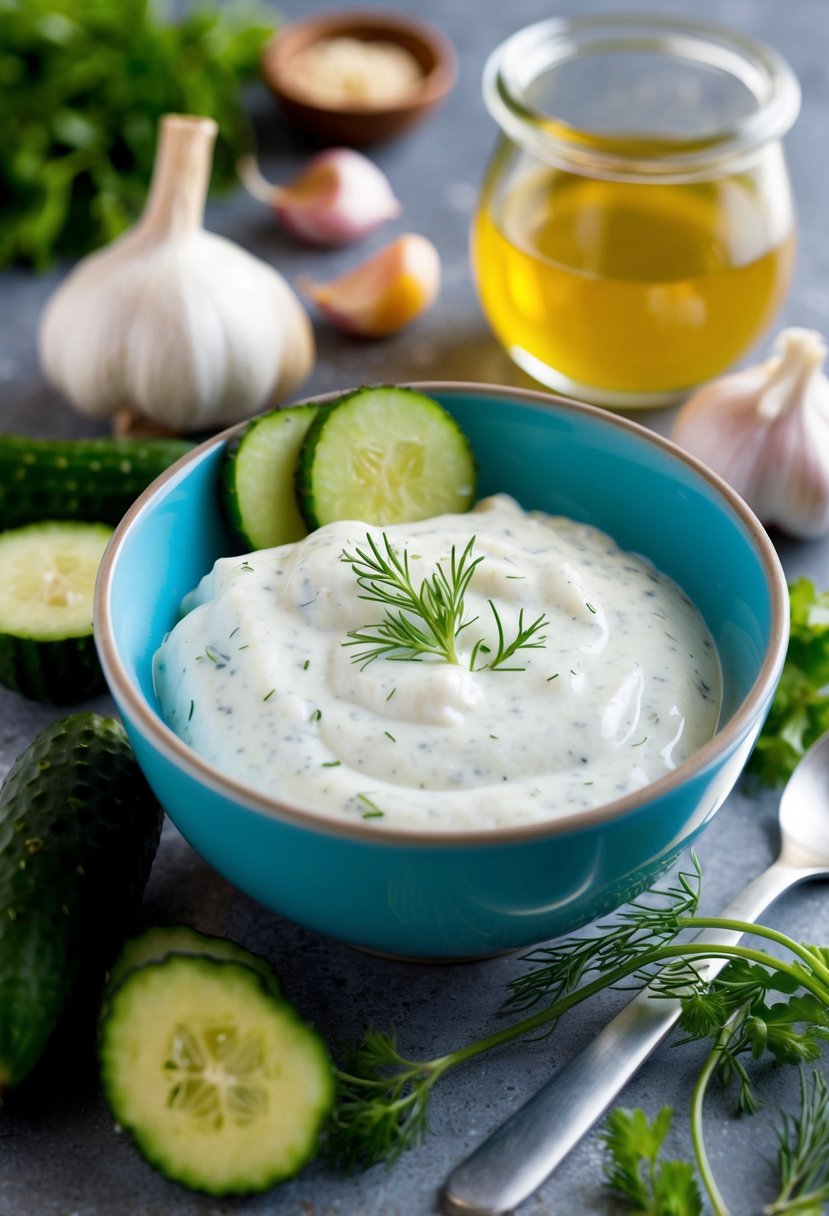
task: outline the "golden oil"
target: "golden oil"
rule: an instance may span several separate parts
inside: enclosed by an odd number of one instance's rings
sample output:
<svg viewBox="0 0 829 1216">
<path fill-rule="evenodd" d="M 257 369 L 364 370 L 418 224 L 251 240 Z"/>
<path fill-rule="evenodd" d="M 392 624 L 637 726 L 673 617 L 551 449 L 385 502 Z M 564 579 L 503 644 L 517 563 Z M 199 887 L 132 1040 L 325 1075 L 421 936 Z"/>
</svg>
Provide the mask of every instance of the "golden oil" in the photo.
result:
<svg viewBox="0 0 829 1216">
<path fill-rule="evenodd" d="M 658 183 L 604 180 L 544 167 L 511 184 L 495 175 L 482 194 L 473 230 L 473 255 L 481 302 L 492 329 L 514 360 L 542 382 L 577 394 L 584 385 L 596 401 L 617 394 L 674 395 L 720 373 L 750 347 L 771 321 L 787 290 L 795 247 L 789 209 L 776 218 L 769 211 L 767 198 L 749 174 L 698 182 Z"/>
</svg>

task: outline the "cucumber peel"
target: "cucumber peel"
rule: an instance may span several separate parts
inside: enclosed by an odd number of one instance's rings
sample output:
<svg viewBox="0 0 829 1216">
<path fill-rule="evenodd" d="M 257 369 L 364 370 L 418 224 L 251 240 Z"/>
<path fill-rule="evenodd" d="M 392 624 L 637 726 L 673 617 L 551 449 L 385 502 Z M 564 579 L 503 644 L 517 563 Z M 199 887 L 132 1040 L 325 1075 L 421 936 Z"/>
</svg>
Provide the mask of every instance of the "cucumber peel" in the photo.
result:
<svg viewBox="0 0 829 1216">
<path fill-rule="evenodd" d="M 116 719 L 83 712 L 55 722 L 38 736 L 15 761 L 0 791 L 0 1088 L 21 1082 L 40 1059 L 59 1018 L 81 979 L 95 985 L 137 913 L 159 839 L 163 814 L 139 769 L 121 724 Z"/>
<path fill-rule="evenodd" d="M 163 471 L 193 447 L 191 442 L 173 438 L 146 439 L 106 438 L 63 440 L 34 438 L 23 435 L 0 433 L 0 529 L 6 530 L 49 519 L 95 520 L 115 526 L 134 500 Z"/>
<path fill-rule="evenodd" d="M 241 962 L 174 953 L 130 971 L 112 993 L 100 1025 L 99 1054 L 103 1092 L 119 1125 L 127 1131 L 141 1155 L 168 1179 L 214 1196 L 258 1193 L 296 1174 L 316 1152 L 319 1135 L 334 1101 L 333 1069 L 323 1041 L 287 1001 L 268 990 L 260 974 Z"/>
<path fill-rule="evenodd" d="M 197 955 L 245 963 L 259 974 L 266 986 L 276 995 L 281 995 L 281 987 L 277 976 L 268 960 L 246 949 L 230 939 L 205 934 L 186 924 L 177 924 L 168 926 L 151 926 L 142 933 L 126 941 L 108 974 L 107 991 L 112 991 L 131 971 L 149 963 L 161 961 L 170 954 Z"/>
<path fill-rule="evenodd" d="M 307 529 L 297 503 L 294 487 L 294 472 L 303 440 L 318 412 L 317 404 L 310 403 L 271 411 L 251 420 L 229 444 L 224 455 L 221 474 L 222 500 L 228 522 L 245 549 L 269 548 L 299 540 L 306 535 Z"/>
</svg>

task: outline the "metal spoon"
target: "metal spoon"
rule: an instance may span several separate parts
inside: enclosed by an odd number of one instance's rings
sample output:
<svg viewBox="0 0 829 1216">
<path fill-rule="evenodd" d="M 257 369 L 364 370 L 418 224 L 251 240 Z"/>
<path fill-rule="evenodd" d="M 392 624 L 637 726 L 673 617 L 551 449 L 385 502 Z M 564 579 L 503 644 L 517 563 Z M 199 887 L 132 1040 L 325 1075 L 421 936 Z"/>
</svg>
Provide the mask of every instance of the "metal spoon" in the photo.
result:
<svg viewBox="0 0 829 1216">
<path fill-rule="evenodd" d="M 679 1019 L 679 1001 L 650 998 L 646 987 L 579 1053 L 449 1175 L 443 1195 L 443 1211 L 451 1216 L 505 1216 L 530 1197 L 597 1121 Z M 807 879 L 829 876 L 829 732 L 807 750 L 785 788 L 779 807 L 780 849 L 777 860 L 749 884 L 724 912 L 723 917 L 752 923 L 789 888 Z M 734 944 L 742 937 L 738 932 L 713 930 L 701 933 L 697 939 L 712 944 Z M 728 961 L 716 959 L 699 969 L 708 978 L 714 978 Z"/>
</svg>

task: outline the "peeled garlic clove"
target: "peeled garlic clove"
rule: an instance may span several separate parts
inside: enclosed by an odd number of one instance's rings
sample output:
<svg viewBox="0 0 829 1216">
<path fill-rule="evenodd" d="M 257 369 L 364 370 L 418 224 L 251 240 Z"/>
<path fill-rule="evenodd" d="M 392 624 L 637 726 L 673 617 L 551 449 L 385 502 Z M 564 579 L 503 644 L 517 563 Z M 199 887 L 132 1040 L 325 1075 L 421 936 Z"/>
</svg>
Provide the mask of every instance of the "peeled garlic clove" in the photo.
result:
<svg viewBox="0 0 829 1216">
<path fill-rule="evenodd" d="M 678 413 L 671 438 L 722 476 L 742 496 L 764 523 L 775 525 L 796 537 L 817 537 L 829 531 L 829 382 L 822 370 L 827 348 L 820 334 L 810 330 L 793 328 L 782 331 L 776 343 L 778 354 L 761 364 L 713 381 L 692 395 Z"/>
<path fill-rule="evenodd" d="M 106 418 L 125 408 L 174 432 L 202 431 L 239 421 L 291 394 L 309 372 L 313 361 L 313 337 L 309 318 L 293 291 L 278 272 L 229 240 L 203 230 L 203 214 L 217 125 L 211 119 L 167 114 L 162 123 L 152 182 L 144 213 L 136 225 L 113 244 L 80 261 L 51 297 L 41 318 L 39 340 L 41 366 L 48 380 L 83 413 Z"/>
<path fill-rule="evenodd" d="M 381 337 L 397 332 L 429 307 L 437 296 L 440 284 L 440 259 L 435 246 L 425 237 L 415 234 L 406 234 L 374 255 L 350 272 L 325 284 L 317 284 L 306 279 L 300 281 L 300 288 L 313 299 L 317 306 L 332 323 L 350 333 L 365 337 Z"/>
<path fill-rule="evenodd" d="M 310 243 L 321 245 L 340 245 L 359 238 L 400 213 L 401 207 L 384 175 L 376 165 L 360 153 L 347 148 L 334 148 L 316 155 L 293 182 L 285 186 L 273 185 L 264 179 L 253 157 L 243 158 L 238 167 L 243 183 L 251 194 L 273 206 L 280 223 L 286 231 Z"/>
</svg>

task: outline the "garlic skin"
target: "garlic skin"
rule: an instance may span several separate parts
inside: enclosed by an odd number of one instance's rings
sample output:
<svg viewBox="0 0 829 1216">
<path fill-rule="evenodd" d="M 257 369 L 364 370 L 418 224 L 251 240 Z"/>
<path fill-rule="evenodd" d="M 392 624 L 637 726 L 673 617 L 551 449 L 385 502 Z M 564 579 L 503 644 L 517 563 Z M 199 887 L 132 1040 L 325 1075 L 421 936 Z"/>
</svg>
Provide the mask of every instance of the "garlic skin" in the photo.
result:
<svg viewBox="0 0 829 1216">
<path fill-rule="evenodd" d="M 249 193 L 272 206 L 279 222 L 285 231 L 310 244 L 322 246 L 337 246 L 356 240 L 400 213 L 401 207 L 386 177 L 374 163 L 358 152 L 345 148 L 331 148 L 313 157 L 299 176 L 286 186 L 272 185 L 262 175 L 253 157 L 242 158 L 237 167 L 242 181 Z"/>
<path fill-rule="evenodd" d="M 309 318 L 288 284 L 274 269 L 225 238 L 206 232 L 202 225 L 216 126 L 212 119 L 171 115 L 163 118 L 152 181 L 144 213 L 135 226 L 109 246 L 80 261 L 48 301 L 40 322 L 39 353 L 44 375 L 81 413 L 105 418 L 127 408 L 171 431 L 186 432 L 219 428 L 245 418 L 292 393 L 310 371 L 314 356 L 314 340 Z"/>
<path fill-rule="evenodd" d="M 300 280 L 299 285 L 331 323 L 351 334 L 368 338 L 382 337 L 397 332 L 426 310 L 436 298 L 440 285 L 440 259 L 434 244 L 419 234 L 405 234 L 342 277 L 320 285 L 307 279 Z"/>
<path fill-rule="evenodd" d="M 792 327 L 781 332 L 776 343 L 777 354 L 761 364 L 711 382 L 692 395 L 677 414 L 671 437 L 730 483 L 762 520 L 798 538 L 814 538 L 829 532 L 829 383 L 822 369 L 828 348 L 819 332 Z"/>
</svg>

